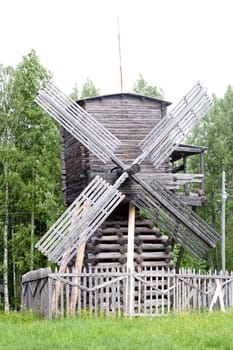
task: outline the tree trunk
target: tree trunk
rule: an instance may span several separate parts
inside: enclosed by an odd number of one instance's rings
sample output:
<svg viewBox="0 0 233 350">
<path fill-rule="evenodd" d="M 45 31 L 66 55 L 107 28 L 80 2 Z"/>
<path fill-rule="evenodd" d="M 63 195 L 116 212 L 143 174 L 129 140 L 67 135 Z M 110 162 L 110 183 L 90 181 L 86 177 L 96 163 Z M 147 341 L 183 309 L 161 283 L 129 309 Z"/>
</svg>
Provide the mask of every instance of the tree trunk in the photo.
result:
<svg viewBox="0 0 233 350">
<path fill-rule="evenodd" d="M 9 222 L 9 196 L 8 175 L 8 165 L 6 162 L 4 165 L 5 191 L 5 216 L 4 221 L 3 242 L 4 255 L 3 262 L 3 275 L 4 295 L 4 310 L 6 313 L 9 312 L 9 300 L 8 279 L 8 242 Z"/>
<path fill-rule="evenodd" d="M 31 216 L 31 249 L 30 256 L 31 254 L 30 259 L 30 269 L 33 270 L 34 266 L 34 228 L 35 216 L 34 209 L 32 209 Z"/>
<path fill-rule="evenodd" d="M 32 182 L 33 186 L 32 191 L 32 201 L 31 218 L 31 235 L 30 239 L 31 241 L 30 258 L 30 267 L 32 271 L 34 267 L 34 240 L 35 222 L 35 193 L 34 189 L 35 183 L 35 170 L 33 167 L 32 174 Z"/>
<path fill-rule="evenodd" d="M 16 279 L 15 262 L 15 249 L 14 236 L 14 232 L 13 228 L 11 228 L 11 232 L 12 246 L 12 264 L 13 280 L 13 292 L 14 302 L 16 299 Z"/>
</svg>

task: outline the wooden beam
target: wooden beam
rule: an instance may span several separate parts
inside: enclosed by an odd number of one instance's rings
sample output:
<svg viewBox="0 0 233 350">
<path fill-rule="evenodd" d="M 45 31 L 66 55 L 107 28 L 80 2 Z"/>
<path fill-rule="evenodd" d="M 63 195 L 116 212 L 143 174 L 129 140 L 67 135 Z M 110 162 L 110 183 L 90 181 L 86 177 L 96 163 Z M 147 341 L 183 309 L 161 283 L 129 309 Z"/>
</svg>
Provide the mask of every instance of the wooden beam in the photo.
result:
<svg viewBox="0 0 233 350">
<path fill-rule="evenodd" d="M 220 308 L 222 312 L 225 312 L 224 298 L 224 294 L 223 291 L 222 286 L 219 279 L 215 279 L 216 287 L 211 303 L 209 308 L 209 312 L 212 312 L 213 310 L 213 308 L 219 298 L 219 300 Z"/>
<path fill-rule="evenodd" d="M 127 262 L 127 272 L 129 273 L 127 291 L 127 302 L 126 311 L 129 315 L 131 318 L 134 312 L 134 276 L 133 278 L 132 274 L 134 271 L 134 245 L 135 223 L 135 207 L 130 201 L 129 206 L 128 228 L 128 241 Z"/>
</svg>

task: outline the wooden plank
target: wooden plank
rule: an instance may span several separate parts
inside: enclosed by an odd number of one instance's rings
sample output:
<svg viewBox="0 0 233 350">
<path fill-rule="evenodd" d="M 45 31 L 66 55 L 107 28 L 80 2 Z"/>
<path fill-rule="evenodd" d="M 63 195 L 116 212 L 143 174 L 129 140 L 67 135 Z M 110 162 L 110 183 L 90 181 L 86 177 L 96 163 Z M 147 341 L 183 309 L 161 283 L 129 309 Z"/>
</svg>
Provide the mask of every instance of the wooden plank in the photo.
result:
<svg viewBox="0 0 233 350">
<path fill-rule="evenodd" d="M 66 304 L 66 317 L 69 318 L 70 314 L 70 285 L 68 284 L 66 284 L 65 288 Z"/>
<path fill-rule="evenodd" d="M 77 274 L 77 273 L 81 273 L 83 266 L 84 255 L 86 244 L 85 240 L 82 245 L 79 246 L 76 253 L 76 258 L 73 272 Z M 74 287 L 72 291 L 72 308 L 74 311 L 77 303 L 78 293 L 78 287 Z M 83 215 L 85 216 L 89 209 L 90 209 L 88 203 L 84 203 Z M 75 277 L 73 281 L 74 285 L 78 283 L 78 277 Z M 74 222 L 72 226 L 71 224 L 71 230 L 76 228 L 75 227 L 76 222 Z M 84 235 L 86 235 L 85 229 L 82 233 Z M 77 211 L 78 209 L 78 205 L 76 209 Z"/>
<path fill-rule="evenodd" d="M 224 296 L 221 284 L 219 280 L 220 279 L 215 279 L 216 287 L 212 300 L 210 304 L 209 311 L 212 312 L 213 310 L 214 305 L 216 304 L 217 300 L 219 300 L 220 306 L 221 311 L 223 312 L 227 311 L 225 310 L 224 297 Z"/>
<path fill-rule="evenodd" d="M 65 95 L 56 87 L 52 83 L 48 83 L 44 89 L 40 91 L 35 101 L 70 133 L 95 154 L 104 162 L 112 158 L 112 152 L 120 145 L 120 141 L 110 132 L 94 118 L 77 104 Z"/>
<path fill-rule="evenodd" d="M 39 299 L 48 304 L 46 316 L 50 319 L 64 316 L 68 317 L 75 312 L 70 306 L 73 289 L 78 286 L 74 283 L 74 277 L 78 278 L 78 285 L 83 297 L 83 303 L 81 306 L 81 296 L 78 306 L 78 316 L 87 314 L 91 317 L 93 315 L 98 316 L 101 309 L 100 314 L 105 314 L 114 316 L 120 315 L 123 307 L 124 314 L 131 315 L 164 315 L 168 312 L 185 312 L 193 310 L 201 309 L 207 305 L 211 312 L 218 299 L 222 311 L 232 304 L 232 288 L 233 274 L 219 274 L 215 271 L 203 274 L 190 270 L 181 269 L 179 273 L 175 273 L 174 270 L 168 270 L 149 266 L 144 268 L 140 268 L 133 275 L 136 281 L 133 296 L 135 300 L 134 304 L 133 313 L 130 314 L 125 308 L 126 291 L 128 290 L 127 279 L 127 273 L 124 269 L 120 269 L 105 267 L 99 267 L 88 272 L 84 270 L 82 274 L 69 271 L 61 274 L 57 273 L 51 273 L 48 278 L 48 290 L 44 289 L 41 280 L 26 281 L 23 286 L 24 297 L 28 299 L 28 307 L 33 307 L 36 312 L 36 307 Z M 57 289 L 56 283 L 61 284 L 61 294 L 60 298 L 56 298 L 57 302 L 52 312 L 51 301 L 53 296 Z M 210 300 L 204 299 L 205 295 Z"/>
<path fill-rule="evenodd" d="M 134 243 L 135 223 L 135 208 L 134 206 L 130 201 L 129 206 L 128 227 L 128 236 L 127 257 L 127 271 L 129 275 L 128 282 L 128 290 L 127 295 L 128 293 L 128 298 L 127 313 L 128 313 L 130 317 L 134 311 L 134 278 L 132 274 L 133 274 L 134 270 Z"/>
<path fill-rule="evenodd" d="M 97 176 L 79 196 L 76 200 L 64 213 L 56 222 L 39 241 L 36 246 L 43 254 L 47 255 L 49 260 L 61 264 L 62 261 L 70 261 L 75 254 L 80 245 L 81 247 L 104 221 L 123 199 L 125 196 L 117 190 L 117 182 L 113 187 L 104 181 L 104 180 Z M 119 185 L 128 174 L 122 174 L 121 178 L 118 179 Z M 90 209 L 86 213 L 85 210 L 86 205 L 88 205 Z M 72 222 L 76 223 L 75 228 Z M 64 256 L 64 252 L 66 252 L 66 257 Z"/>
<path fill-rule="evenodd" d="M 144 191 L 141 191 L 140 194 L 134 196 L 132 200 L 137 207 L 145 212 L 149 216 L 151 220 L 154 220 L 159 228 L 165 229 L 168 235 L 172 237 L 194 256 L 199 258 L 208 251 L 210 247 L 214 247 L 219 236 L 215 230 L 213 229 L 203 220 L 182 202 L 173 194 L 165 188 L 161 184 L 154 181 L 153 186 L 151 183 L 149 186 L 135 175 L 131 176 L 143 187 Z M 174 231 L 174 227 L 176 227 L 178 222 L 180 226 L 178 231 Z"/>
<path fill-rule="evenodd" d="M 198 121 L 201 118 L 208 112 L 212 105 L 212 101 L 207 94 L 205 89 L 198 83 L 197 83 L 178 105 L 174 107 L 172 111 L 167 114 L 153 130 L 144 138 L 140 144 L 143 154 L 139 156 L 136 162 L 139 162 L 143 160 L 149 155 L 155 167 L 159 167 L 162 162 L 169 157 L 169 156 L 179 145 L 183 139 L 195 125 Z"/>
<path fill-rule="evenodd" d="M 52 279 L 50 276 L 48 279 L 48 316 L 49 320 L 51 320 L 53 315 L 52 312 L 52 297 L 53 293 L 52 288 Z"/>
<path fill-rule="evenodd" d="M 129 96 L 126 95 L 123 97 L 119 95 L 117 96 L 110 96 L 106 99 L 93 100 L 86 100 L 81 103 L 88 113 L 89 113 L 100 123 L 119 139 L 123 143 L 115 150 L 115 154 L 121 158 L 124 162 L 128 162 L 129 158 L 133 161 L 141 152 L 137 145 L 159 121 L 165 112 L 166 106 L 163 101 L 141 101 L 136 95 L 133 99 Z M 74 188 L 74 184 L 76 183 L 80 173 L 77 168 L 73 167 L 72 169 L 66 166 L 66 190 L 67 202 L 71 203 L 72 199 L 75 199 L 80 192 L 81 185 Z M 110 161 L 106 162 L 106 167 L 104 167 L 101 161 L 94 155 L 90 154 L 89 158 L 90 174 L 94 174 L 95 168 L 98 172 L 101 168 L 105 174 L 109 170 L 110 170 L 114 167 L 114 163 Z M 64 141 L 64 147 L 66 151 L 66 161 L 70 153 L 70 146 L 67 132 Z M 77 166 L 77 160 L 81 164 L 82 155 L 78 156 L 72 155 L 71 164 Z M 75 148 L 75 139 L 71 136 L 74 140 L 72 150 L 78 148 L 78 141 L 76 141 L 77 147 Z M 130 135 L 133 137 L 126 143 L 125 136 Z"/>
</svg>

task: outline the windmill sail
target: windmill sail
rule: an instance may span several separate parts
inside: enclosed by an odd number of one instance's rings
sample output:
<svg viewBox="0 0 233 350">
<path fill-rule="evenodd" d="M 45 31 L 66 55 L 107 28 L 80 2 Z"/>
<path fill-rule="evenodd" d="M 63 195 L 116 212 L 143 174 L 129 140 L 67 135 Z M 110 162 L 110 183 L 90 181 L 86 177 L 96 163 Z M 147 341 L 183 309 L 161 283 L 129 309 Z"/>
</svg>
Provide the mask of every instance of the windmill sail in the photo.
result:
<svg viewBox="0 0 233 350">
<path fill-rule="evenodd" d="M 162 184 L 157 181 L 154 181 L 149 185 L 145 183 L 135 175 L 132 176 L 141 185 L 141 189 L 132 194 L 132 200 L 137 207 L 147 214 L 149 218 L 157 224 L 159 228 L 165 230 L 169 236 L 173 237 L 176 242 L 180 244 L 190 252 L 194 257 L 199 258 L 203 256 L 209 249 L 216 246 L 216 242 L 219 238 L 217 232 L 213 229 L 193 211 L 171 192 L 164 188 Z"/>
<path fill-rule="evenodd" d="M 51 83 L 48 83 L 44 89 L 40 91 L 35 101 L 62 126 L 100 159 L 104 164 L 110 159 L 114 157 L 114 150 L 120 145 L 120 141 L 94 118 L 87 112 L 71 99 L 64 94 L 57 87 Z"/>
<path fill-rule="evenodd" d="M 159 167 L 171 154 L 179 145 L 201 118 L 206 115 L 212 106 L 212 102 L 207 93 L 205 88 L 198 82 L 190 91 L 177 105 L 174 109 L 163 118 L 139 144 L 142 151 L 142 154 L 135 161 L 135 163 L 140 163 L 148 156 L 155 167 Z"/>
<path fill-rule="evenodd" d="M 219 235 L 211 228 L 188 207 L 160 183 L 156 181 L 148 184 L 141 179 L 114 154 L 115 149 L 119 146 L 120 141 L 101 125 L 88 113 L 66 96 L 51 83 L 46 88 L 39 93 L 36 102 L 41 106 L 70 133 L 105 163 L 110 159 L 123 169 L 123 173 L 113 186 L 108 184 L 101 177 L 96 177 L 36 245 L 50 260 L 59 264 L 64 260 L 69 261 L 75 254 L 78 248 L 92 235 L 122 200 L 124 196 L 118 189 L 128 176 L 132 177 L 140 187 L 140 191 L 133 194 L 132 199 L 136 206 L 146 212 L 148 216 L 194 256 L 199 258 L 211 247 L 215 246 Z M 141 162 L 149 155 L 156 168 L 166 159 L 202 116 L 210 109 L 211 101 L 207 95 L 205 89 L 198 83 L 186 96 L 182 102 L 158 124 L 140 144 L 143 153 L 134 161 L 133 165 Z"/>
<path fill-rule="evenodd" d="M 70 261 L 75 254 L 78 248 L 83 245 L 98 228 L 125 197 L 117 188 L 127 176 L 127 174 L 123 174 L 121 178 L 116 182 L 114 186 L 110 185 L 97 175 L 85 189 L 47 232 L 36 245 L 36 246 L 42 253 L 48 257 L 49 261 L 60 264 L 65 257 L 65 261 Z"/>
</svg>

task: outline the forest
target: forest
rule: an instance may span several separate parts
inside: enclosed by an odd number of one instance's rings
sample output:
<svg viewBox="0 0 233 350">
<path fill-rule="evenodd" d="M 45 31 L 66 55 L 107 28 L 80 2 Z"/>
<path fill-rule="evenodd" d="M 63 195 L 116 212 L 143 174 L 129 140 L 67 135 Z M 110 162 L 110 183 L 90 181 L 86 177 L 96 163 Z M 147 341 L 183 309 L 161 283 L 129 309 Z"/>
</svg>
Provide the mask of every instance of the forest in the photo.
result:
<svg viewBox="0 0 233 350">
<path fill-rule="evenodd" d="M 61 188 L 60 137 L 60 127 L 38 107 L 34 101 L 39 89 L 52 79 L 52 73 L 41 64 L 36 52 L 32 49 L 15 68 L 7 66 L 0 65 L 0 226 L 1 230 L 0 243 L 0 280 L 1 290 L 0 307 L 6 311 L 12 308 L 16 309 L 20 307 L 21 275 L 28 271 L 49 265 L 46 259 L 39 251 L 34 249 L 35 244 L 55 220 L 63 211 Z M 233 214 L 233 87 L 228 86 L 222 99 L 213 95 L 213 107 L 211 111 L 193 131 L 186 142 L 191 144 L 209 147 L 205 157 L 205 189 L 207 200 L 206 206 L 199 209 L 198 214 L 220 233 L 221 229 L 221 201 L 222 171 L 226 171 L 226 191 L 228 196 L 226 202 L 226 270 L 233 270 Z M 220 241 L 218 247 L 207 257 L 197 262 L 186 254 L 182 260 L 183 267 L 213 268 L 217 270 L 221 268 Z M 140 74 L 132 88 L 133 92 L 165 99 L 165 93 L 155 86 L 149 85 Z M 80 91 L 77 81 L 69 95 L 74 99 L 100 95 L 100 89 L 96 88 L 91 79 L 87 78 Z M 197 164 L 190 162 L 189 167 L 194 173 Z"/>
</svg>

